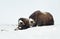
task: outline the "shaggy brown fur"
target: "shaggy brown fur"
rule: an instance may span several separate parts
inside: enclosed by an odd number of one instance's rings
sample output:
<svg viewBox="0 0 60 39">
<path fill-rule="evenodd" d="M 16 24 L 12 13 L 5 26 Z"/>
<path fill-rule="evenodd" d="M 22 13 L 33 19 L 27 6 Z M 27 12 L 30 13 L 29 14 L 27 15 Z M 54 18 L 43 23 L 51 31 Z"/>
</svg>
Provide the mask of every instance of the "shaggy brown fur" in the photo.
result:
<svg viewBox="0 0 60 39">
<path fill-rule="evenodd" d="M 38 10 L 36 11 L 32 14 L 29 16 L 29 19 L 25 18 L 19 18 L 18 21 L 18 25 L 17 29 L 14 29 L 17 30 L 18 29 L 19 30 L 28 29 L 26 28 L 34 27 L 38 25 L 39 26 L 50 25 L 54 25 L 54 20 L 52 15 L 48 12 L 42 12 Z M 30 20 L 31 19 L 33 20 Z"/>
<path fill-rule="evenodd" d="M 42 12 L 38 10 L 36 11 L 28 17 L 31 18 L 35 21 L 35 24 L 32 26 L 36 26 L 36 25 L 40 26 L 45 25 L 54 25 L 54 20 L 52 15 L 48 12 Z"/>
</svg>

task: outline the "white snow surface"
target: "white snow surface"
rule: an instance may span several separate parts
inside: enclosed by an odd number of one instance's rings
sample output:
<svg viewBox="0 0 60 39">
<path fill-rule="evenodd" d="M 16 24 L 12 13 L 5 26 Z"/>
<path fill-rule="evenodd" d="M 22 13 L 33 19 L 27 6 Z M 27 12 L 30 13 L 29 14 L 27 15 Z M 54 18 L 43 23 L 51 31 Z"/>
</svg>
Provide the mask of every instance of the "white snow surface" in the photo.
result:
<svg viewBox="0 0 60 39">
<path fill-rule="evenodd" d="M 58 23 L 58 25 L 46 26 L 34 27 L 23 30 L 14 31 L 14 29 L 15 29 L 17 25 L 9 24 L 11 25 L 7 24 L 2 24 L 4 25 L 0 25 L 0 39 L 60 39 L 60 27 Z"/>
</svg>

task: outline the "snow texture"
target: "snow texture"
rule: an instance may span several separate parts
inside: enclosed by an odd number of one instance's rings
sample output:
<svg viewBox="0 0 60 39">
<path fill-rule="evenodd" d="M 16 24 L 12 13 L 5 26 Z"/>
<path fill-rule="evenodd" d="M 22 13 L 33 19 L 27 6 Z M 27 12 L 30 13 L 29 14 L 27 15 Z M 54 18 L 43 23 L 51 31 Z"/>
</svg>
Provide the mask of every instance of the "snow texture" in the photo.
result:
<svg viewBox="0 0 60 39">
<path fill-rule="evenodd" d="M 35 27 L 30 28 L 23 30 L 14 31 L 14 29 L 15 29 L 17 25 L 12 25 L 14 24 L 8 25 L 10 24 L 3 24 L 5 25 L 0 25 L 0 39 L 60 39 L 60 27 L 59 29 L 60 26 L 58 25 L 47 26 Z"/>
</svg>

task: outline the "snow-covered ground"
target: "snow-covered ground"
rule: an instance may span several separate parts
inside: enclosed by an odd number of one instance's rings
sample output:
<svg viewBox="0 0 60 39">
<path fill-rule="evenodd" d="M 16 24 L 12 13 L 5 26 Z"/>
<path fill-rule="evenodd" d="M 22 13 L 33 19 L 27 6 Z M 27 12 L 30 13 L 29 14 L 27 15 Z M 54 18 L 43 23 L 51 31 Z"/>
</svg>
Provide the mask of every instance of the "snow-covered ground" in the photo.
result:
<svg viewBox="0 0 60 39">
<path fill-rule="evenodd" d="M 60 20 L 60 16 L 59 18 L 60 14 L 60 0 L 0 0 L 0 39 L 60 39 L 60 21 L 59 23 Z M 18 19 L 21 17 L 25 18 L 26 17 L 27 18 L 35 11 L 37 10 L 41 10 L 39 11 L 46 12 L 44 11 L 49 12 L 53 15 L 54 19 L 54 21 L 55 25 L 51 26 L 35 27 L 24 30 L 20 30 L 16 31 L 13 30 L 15 29 L 17 25 L 16 24 L 18 23 Z"/>
<path fill-rule="evenodd" d="M 60 25 L 59 24 L 51 26 L 46 26 L 38 27 L 34 27 L 23 30 L 14 31 L 14 29 L 15 29 L 17 25 L 10 24 L 12 25 L 6 24 L 2 24 L 4 25 L 0 25 L 0 39 L 60 39 Z"/>
</svg>

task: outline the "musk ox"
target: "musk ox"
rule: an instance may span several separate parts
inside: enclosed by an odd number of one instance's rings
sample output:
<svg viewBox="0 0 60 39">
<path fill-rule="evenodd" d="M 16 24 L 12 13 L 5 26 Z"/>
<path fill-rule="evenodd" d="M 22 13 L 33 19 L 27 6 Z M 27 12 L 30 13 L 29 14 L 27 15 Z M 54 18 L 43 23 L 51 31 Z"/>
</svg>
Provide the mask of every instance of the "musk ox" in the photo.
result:
<svg viewBox="0 0 60 39">
<path fill-rule="evenodd" d="M 54 20 L 52 15 L 48 12 L 42 12 L 38 10 L 34 12 L 29 16 L 29 18 L 34 20 L 36 22 L 32 25 L 34 26 L 38 25 L 39 26 L 50 25 L 54 25 Z"/>
<path fill-rule="evenodd" d="M 21 30 L 29 28 L 35 23 L 34 20 L 25 18 L 19 18 L 18 21 L 18 27 L 14 30 Z"/>
<path fill-rule="evenodd" d="M 29 16 L 29 20 L 28 18 L 19 18 L 18 21 L 18 27 L 14 30 L 21 30 L 26 29 L 32 27 L 34 27 L 38 25 L 39 26 L 52 25 L 54 25 L 54 20 L 52 15 L 48 12 L 42 12 L 38 10 L 34 12 Z"/>
</svg>

